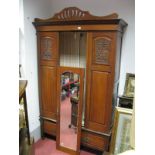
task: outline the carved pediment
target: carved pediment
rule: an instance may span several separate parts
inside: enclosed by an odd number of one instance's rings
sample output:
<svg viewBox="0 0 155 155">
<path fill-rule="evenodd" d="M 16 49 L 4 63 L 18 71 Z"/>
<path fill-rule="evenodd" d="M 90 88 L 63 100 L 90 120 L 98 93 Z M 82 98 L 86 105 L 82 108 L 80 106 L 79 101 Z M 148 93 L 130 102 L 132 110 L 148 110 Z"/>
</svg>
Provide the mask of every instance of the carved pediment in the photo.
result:
<svg viewBox="0 0 155 155">
<path fill-rule="evenodd" d="M 97 20 L 112 19 L 117 19 L 118 17 L 119 16 L 115 13 L 111 14 L 107 16 L 96 16 L 92 15 L 87 11 L 83 11 L 76 7 L 69 7 L 64 9 L 60 12 L 55 14 L 52 18 L 46 19 L 42 19 L 36 18 L 35 21 L 38 22 L 44 21 L 45 22 L 50 22 L 54 21 L 52 22 L 59 21 L 72 21 L 87 20 Z"/>
</svg>

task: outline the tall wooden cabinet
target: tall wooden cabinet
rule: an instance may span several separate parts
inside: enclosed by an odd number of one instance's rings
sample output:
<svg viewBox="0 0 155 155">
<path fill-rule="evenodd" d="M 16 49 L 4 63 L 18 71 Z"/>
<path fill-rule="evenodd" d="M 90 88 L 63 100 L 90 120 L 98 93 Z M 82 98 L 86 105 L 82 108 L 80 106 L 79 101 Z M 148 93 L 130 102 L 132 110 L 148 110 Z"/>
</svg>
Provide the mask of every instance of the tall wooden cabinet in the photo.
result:
<svg viewBox="0 0 155 155">
<path fill-rule="evenodd" d="M 57 94 L 56 90 L 57 80 L 57 67 L 60 66 L 60 42 L 59 38 L 60 32 L 86 32 L 86 55 L 85 62 L 86 60 L 85 75 L 85 86 L 83 106 L 84 108 L 84 121 L 82 129 L 81 144 L 95 149 L 102 150 L 107 150 L 111 134 L 111 130 L 113 119 L 113 112 L 116 101 L 117 92 L 119 81 L 120 60 L 121 54 L 121 47 L 122 39 L 124 28 L 127 24 L 123 20 L 119 19 L 117 14 L 112 14 L 107 16 L 99 17 L 91 15 L 88 11 L 82 11 L 75 7 L 71 7 L 63 10 L 59 13 L 55 14 L 54 17 L 47 19 L 37 19 L 32 23 L 35 25 L 37 32 L 38 56 L 39 78 L 40 106 L 40 110 L 41 112 L 40 117 L 42 125 L 42 133 L 47 133 L 51 135 L 56 135 L 57 106 L 56 101 Z"/>
</svg>

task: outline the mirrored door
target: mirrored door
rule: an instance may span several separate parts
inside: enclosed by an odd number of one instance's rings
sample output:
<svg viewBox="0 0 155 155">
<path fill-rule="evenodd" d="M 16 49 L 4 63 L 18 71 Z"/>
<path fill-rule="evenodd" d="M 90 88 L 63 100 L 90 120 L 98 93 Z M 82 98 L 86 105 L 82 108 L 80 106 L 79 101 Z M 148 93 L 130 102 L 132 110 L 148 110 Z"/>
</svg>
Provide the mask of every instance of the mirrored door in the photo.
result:
<svg viewBox="0 0 155 155">
<path fill-rule="evenodd" d="M 58 97 L 57 99 L 58 103 L 58 116 L 57 121 L 58 119 L 57 128 L 57 147 L 58 149 L 71 154 L 80 154 L 80 141 L 81 131 L 82 111 L 83 87 L 84 69 L 80 68 L 64 67 L 59 67 L 58 70 L 58 81 L 57 85 Z"/>
</svg>

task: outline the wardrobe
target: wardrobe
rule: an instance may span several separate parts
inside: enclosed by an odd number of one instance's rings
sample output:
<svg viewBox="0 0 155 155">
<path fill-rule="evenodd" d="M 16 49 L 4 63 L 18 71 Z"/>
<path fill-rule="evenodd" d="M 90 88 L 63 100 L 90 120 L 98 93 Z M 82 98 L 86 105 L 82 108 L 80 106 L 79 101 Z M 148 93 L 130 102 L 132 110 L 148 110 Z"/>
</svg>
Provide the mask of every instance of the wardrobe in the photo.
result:
<svg viewBox="0 0 155 155">
<path fill-rule="evenodd" d="M 36 29 L 38 53 L 38 65 L 39 87 L 40 109 L 40 113 L 41 129 L 43 138 L 47 134 L 57 137 L 56 127 L 57 129 L 57 114 L 58 110 L 57 101 L 57 88 L 58 78 L 57 69 L 61 66 L 83 68 L 84 70 L 84 78 L 82 112 L 82 124 L 80 141 L 81 145 L 89 147 L 101 151 L 108 150 L 111 134 L 111 130 L 113 123 L 114 108 L 116 104 L 117 95 L 119 82 L 120 66 L 121 55 L 122 39 L 127 23 L 123 20 L 118 18 L 118 14 L 114 13 L 106 16 L 96 16 L 92 15 L 87 11 L 83 11 L 75 7 L 70 7 L 64 9 L 58 13 L 55 14 L 52 18 L 44 19 L 35 18 L 34 25 Z"/>
</svg>

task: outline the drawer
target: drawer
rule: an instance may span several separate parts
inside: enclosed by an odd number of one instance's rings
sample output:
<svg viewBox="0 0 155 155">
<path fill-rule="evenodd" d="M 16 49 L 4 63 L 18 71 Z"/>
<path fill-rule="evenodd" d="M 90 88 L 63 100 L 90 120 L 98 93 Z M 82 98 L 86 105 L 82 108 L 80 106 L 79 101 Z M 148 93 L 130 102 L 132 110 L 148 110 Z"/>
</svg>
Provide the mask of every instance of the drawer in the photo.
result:
<svg viewBox="0 0 155 155">
<path fill-rule="evenodd" d="M 44 132 L 50 135 L 54 135 L 55 137 L 56 133 L 56 124 L 54 123 L 52 123 L 48 121 L 44 121 Z"/>
<path fill-rule="evenodd" d="M 90 133 L 83 131 L 82 132 L 81 143 L 85 146 L 86 146 L 99 150 L 104 151 L 102 150 L 106 150 L 108 149 L 109 141 L 109 137 L 104 137 L 99 135 L 93 134 L 95 133 Z"/>
</svg>

